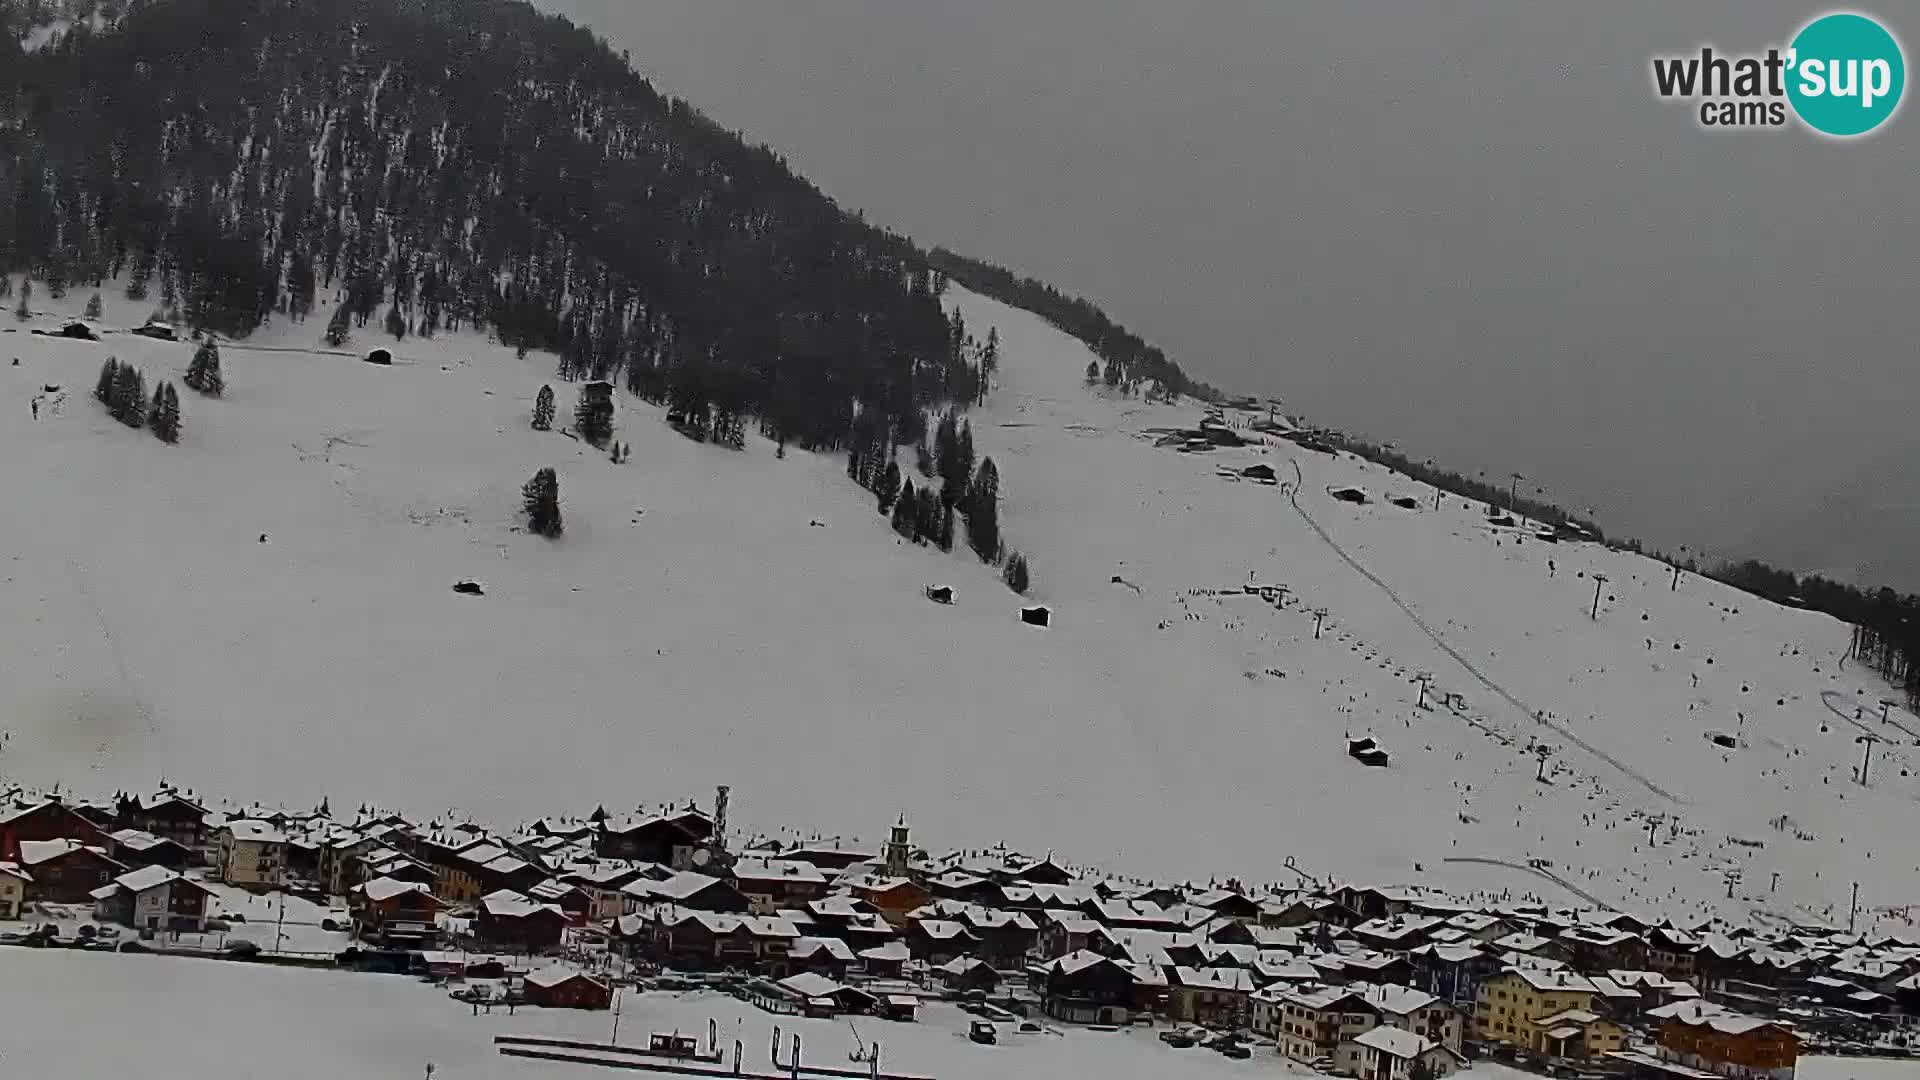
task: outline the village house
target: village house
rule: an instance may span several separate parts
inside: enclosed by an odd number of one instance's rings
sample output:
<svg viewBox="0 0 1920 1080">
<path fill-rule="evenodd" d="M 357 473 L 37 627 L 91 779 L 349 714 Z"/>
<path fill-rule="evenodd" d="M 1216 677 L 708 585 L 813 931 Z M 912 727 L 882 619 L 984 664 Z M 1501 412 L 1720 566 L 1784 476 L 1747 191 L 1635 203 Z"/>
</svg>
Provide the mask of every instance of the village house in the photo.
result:
<svg viewBox="0 0 1920 1080">
<path fill-rule="evenodd" d="M 549 878 L 535 884 L 524 892 L 533 900 L 558 907 L 574 925 L 584 925 L 588 920 L 590 901 L 588 894 L 578 886 L 556 879 Z"/>
<path fill-rule="evenodd" d="M 851 895 L 869 904 L 890 924 L 896 927 L 906 927 L 909 914 L 932 901 L 932 895 L 927 888 L 906 877 L 884 877 L 854 883 Z"/>
<path fill-rule="evenodd" d="M 623 891 L 641 905 L 668 903 L 680 908 L 702 911 L 738 914 L 748 913 L 751 905 L 747 897 L 725 880 L 694 871 L 682 871 L 664 880 L 641 877 L 624 886 Z"/>
<path fill-rule="evenodd" d="M 704 847 L 712 837 L 712 821 L 701 811 L 690 808 L 677 812 L 601 822 L 594 840 L 594 853 L 601 857 L 662 864 L 677 870 L 691 869 L 693 852 Z"/>
<path fill-rule="evenodd" d="M 588 897 L 587 920 L 595 922 L 603 922 L 637 910 L 639 898 L 623 891 L 627 885 L 648 876 L 653 864 L 636 864 L 620 860 L 596 860 L 564 868 L 560 875 L 561 880 L 579 887 Z"/>
<path fill-rule="evenodd" d="M 1251 1015 L 1251 995 L 1258 988 L 1251 971 L 1236 967 L 1195 967 L 1174 966 L 1165 968 L 1167 1012 L 1173 1020 L 1213 1026 L 1236 1028 L 1249 1026 Z"/>
<path fill-rule="evenodd" d="M 789 968 L 795 972 L 808 971 L 837 980 L 844 980 L 857 961 L 855 953 L 847 943 L 837 938 L 802 936 L 792 942 L 788 951 Z"/>
<path fill-rule="evenodd" d="M 1001 980 L 998 972 L 987 962 L 976 957 L 958 957 L 935 967 L 932 972 L 950 991 L 991 993 L 998 988 Z"/>
<path fill-rule="evenodd" d="M 556 948 L 560 943 L 568 923 L 567 916 L 556 906 L 540 903 L 522 894 L 501 889 L 480 899 L 474 927 L 478 939 L 491 947 L 530 953 L 544 952 Z"/>
<path fill-rule="evenodd" d="M 147 796 L 123 796 L 115 805 L 115 824 L 122 829 L 136 829 L 170 840 L 191 851 L 199 851 L 207 842 L 206 809 L 194 800 L 169 788 Z"/>
<path fill-rule="evenodd" d="M 129 867 L 159 866 L 182 871 L 193 861 L 194 853 L 177 841 L 135 828 L 125 828 L 111 834 L 110 855 Z"/>
<path fill-rule="evenodd" d="M 29 841 L 70 840 L 104 849 L 110 846 L 107 831 L 68 804 L 59 801 L 48 800 L 24 804 L 0 804 L 0 859 L 19 861 L 22 843 Z"/>
<path fill-rule="evenodd" d="M 349 893 L 349 911 L 359 938 L 383 948 L 429 948 L 439 940 L 438 916 L 443 907 L 427 883 L 382 877 L 354 886 Z"/>
<path fill-rule="evenodd" d="M 764 915 L 783 909 L 797 907 L 826 895 L 828 888 L 827 875 L 812 863 L 794 859 L 763 859 L 743 858 L 736 861 L 731 869 L 735 888 L 746 898 L 750 913 Z"/>
<path fill-rule="evenodd" d="M 285 864 L 288 835 L 282 828 L 262 820 L 239 819 L 223 824 L 216 834 L 216 865 L 220 881 L 251 890 L 268 890 L 279 888 L 286 880 Z"/>
<path fill-rule="evenodd" d="M 206 928 L 208 903 L 213 894 L 208 888 L 173 869 L 156 865 L 150 865 L 121 875 L 108 884 L 92 891 L 96 918 L 147 932 L 165 931 L 200 932 Z"/>
<path fill-rule="evenodd" d="M 1357 1056 L 1355 1075 L 1360 1080 L 1434 1080 L 1451 1075 L 1462 1059 L 1457 1054 L 1429 1039 L 1395 1027 L 1381 1025 L 1358 1036 L 1352 1041 Z"/>
<path fill-rule="evenodd" d="M 31 882 L 31 875 L 15 862 L 0 862 L 0 920 L 17 920 L 21 918 L 26 900 L 27 887 Z"/>
<path fill-rule="evenodd" d="M 646 927 L 646 950 L 656 961 L 680 970 L 703 971 L 739 970 L 756 972 L 779 979 L 790 971 L 789 951 L 801 935 L 793 925 L 782 918 L 691 910 L 662 906 L 649 919 L 642 916 L 624 916 L 618 922 L 623 932 L 634 932 L 640 926 Z"/>
<path fill-rule="evenodd" d="M 1476 1007 L 1475 1028 L 1481 1041 L 1504 1043 L 1546 1057 L 1591 1058 L 1622 1049 L 1624 1033 L 1618 1026 L 1600 1016 L 1595 1007 L 1598 990 L 1589 979 L 1567 970 L 1514 967 L 1482 982 Z"/>
<path fill-rule="evenodd" d="M 1657 1022 L 1656 1053 L 1661 1060 L 1741 1080 L 1793 1080 L 1801 1045 L 1797 1033 L 1780 1023 L 1746 1015 L 1703 1001 L 1679 1001 L 1649 1011 L 1649 1018 Z"/>
<path fill-rule="evenodd" d="M 1352 927 L 1350 934 L 1366 948 L 1384 952 L 1405 953 L 1426 943 L 1430 931 L 1440 927 L 1441 920 L 1428 916 L 1409 914 L 1369 920 Z"/>
<path fill-rule="evenodd" d="M 1692 980 L 1696 972 L 1696 958 L 1701 947 L 1699 938 L 1690 932 L 1663 925 L 1649 930 L 1644 938 L 1647 950 L 1646 967 L 1675 979 Z"/>
<path fill-rule="evenodd" d="M 593 1010 L 605 1010 L 611 1007 L 612 991 L 610 984 L 579 971 L 554 965 L 529 973 L 523 978 L 523 993 L 528 1004 L 542 1007 Z"/>
<path fill-rule="evenodd" d="M 93 904 L 92 892 L 111 881 L 129 868 L 106 855 L 104 847 L 85 844 L 73 839 L 20 841 L 18 864 L 30 877 L 26 890 L 26 899 L 33 902 L 85 905 Z"/>
<path fill-rule="evenodd" d="M 898 940 L 892 940 L 881 944 L 863 948 L 856 948 L 856 956 L 863 972 L 872 978 L 900 978 L 903 974 L 905 964 L 911 960 L 911 954 L 905 943 Z"/>
<path fill-rule="evenodd" d="M 1461 944 L 1431 944 L 1414 949 L 1407 955 L 1411 968 L 1409 984 L 1434 995 L 1456 1007 L 1470 1012 L 1475 1008 L 1480 981 L 1502 969 L 1499 961 L 1475 945 Z"/>
<path fill-rule="evenodd" d="M 968 907 L 957 916 L 957 920 L 967 927 L 980 942 L 979 954 L 990 962 L 1011 969 L 1021 968 L 1039 943 L 1039 929 L 1032 917 L 1024 912 L 998 910 L 980 907 Z"/>
<path fill-rule="evenodd" d="M 1297 1061 L 1309 1063 L 1323 1059 L 1332 1063 L 1330 1068 L 1352 1074 L 1358 1071 L 1360 1054 L 1353 1044 L 1355 1038 L 1379 1025 L 1379 1013 L 1368 1005 L 1364 995 L 1348 987 L 1302 987 L 1276 991 L 1274 987 L 1254 995 L 1254 1029 L 1277 1040 L 1282 1054 Z"/>
<path fill-rule="evenodd" d="M 934 966 L 977 951 L 982 942 L 966 926 L 956 921 L 936 919 L 918 919 L 908 922 L 902 937 L 913 957 Z"/>
<path fill-rule="evenodd" d="M 1096 953 L 1078 952 L 1054 960 L 1031 971 L 1029 982 L 1038 984 L 1044 1015 L 1063 1022 L 1090 1024 L 1118 1024 L 1130 1022 L 1135 979 L 1132 973 L 1116 961 Z"/>
</svg>

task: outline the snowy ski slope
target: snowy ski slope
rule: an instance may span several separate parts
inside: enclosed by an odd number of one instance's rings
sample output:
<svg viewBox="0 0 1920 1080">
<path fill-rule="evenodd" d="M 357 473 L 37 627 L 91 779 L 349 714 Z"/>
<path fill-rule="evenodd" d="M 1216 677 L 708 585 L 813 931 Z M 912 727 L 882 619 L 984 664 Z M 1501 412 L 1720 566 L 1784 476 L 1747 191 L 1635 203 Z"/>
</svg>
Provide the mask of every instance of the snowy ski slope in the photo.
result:
<svg viewBox="0 0 1920 1080">
<path fill-rule="evenodd" d="M 717 449 L 679 437 L 653 408 L 621 396 L 617 437 L 634 448 L 627 465 L 525 422 L 543 381 L 569 416 L 574 390 L 552 378 L 552 363 L 466 336 L 400 343 L 394 368 L 309 350 L 322 325 L 278 326 L 225 353 L 229 396 L 212 402 L 183 390 L 184 436 L 175 448 L 113 423 L 88 395 L 107 354 L 177 381 L 192 347 L 113 334 L 98 344 L 0 332 L 0 491 L 10 509 L 0 549 L 0 776 L 110 790 L 171 778 L 249 799 L 471 813 L 501 824 L 539 814 L 701 797 L 728 782 L 747 828 L 799 827 L 867 838 L 904 811 L 929 847 L 1009 844 L 1140 876 L 1295 883 L 1304 875 L 1597 900 L 1658 916 L 1721 908 L 1845 922 L 1852 882 L 1876 912 L 1915 900 L 1913 716 L 1878 719 L 1884 686 L 1841 662 L 1847 628 L 1825 616 L 1775 607 L 1635 556 L 1488 527 L 1484 510 L 1359 461 L 1277 444 L 1191 455 L 1153 446 L 1153 429 L 1196 424 L 1198 406 L 1147 405 L 1082 386 L 1088 352 L 1035 317 L 955 290 L 972 333 L 1001 332 L 1001 385 L 972 419 L 976 444 L 1001 465 L 1007 541 L 1032 559 L 1035 598 L 1055 607 L 1052 629 L 1021 626 L 1017 600 L 970 554 L 917 549 L 894 538 L 836 457 Z M 541 465 L 558 468 L 567 534 L 552 544 L 516 530 L 519 486 Z M 1869 787 L 1854 785 L 1858 706 L 1878 743 Z M 1371 770 L 1345 756 L 1346 734 L 1377 736 L 1393 759 Z M 1217 476 L 1260 460 L 1290 482 L 1277 488 Z M 31 417 L 28 400 L 52 383 L 67 392 L 60 414 Z M 109 293 L 106 327 L 129 327 L 145 314 Z M 1239 590 L 1249 582 L 1289 588 L 1279 608 Z M 29 326 L 53 328 L 85 294 L 46 308 Z M 1460 694 L 1453 707 L 1416 709 L 1422 672 L 1435 702 Z M 921 596 L 932 582 L 957 588 L 952 608 Z M 1361 486 L 1375 501 L 1355 507 L 1326 492 Z M 1596 571 L 1607 576 L 1598 620 L 1589 618 Z M 482 598 L 450 591 L 463 578 L 484 582 Z M 1533 742 L 1551 748 L 1543 784 Z"/>
</svg>

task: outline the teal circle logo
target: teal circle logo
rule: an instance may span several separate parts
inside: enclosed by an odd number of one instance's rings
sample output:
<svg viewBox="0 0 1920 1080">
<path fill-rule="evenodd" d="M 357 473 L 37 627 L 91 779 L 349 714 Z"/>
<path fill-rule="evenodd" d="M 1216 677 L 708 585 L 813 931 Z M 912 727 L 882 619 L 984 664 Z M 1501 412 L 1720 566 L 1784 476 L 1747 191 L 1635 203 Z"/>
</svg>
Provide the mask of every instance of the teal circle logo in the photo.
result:
<svg viewBox="0 0 1920 1080">
<path fill-rule="evenodd" d="M 1833 13 L 1816 19 L 1802 28 L 1791 43 L 1787 95 L 1794 110 L 1809 127 L 1832 137 L 1851 137 L 1869 133 L 1889 119 L 1899 105 L 1904 88 L 1904 58 L 1898 42 L 1888 30 L 1872 18 L 1852 13 Z"/>
</svg>

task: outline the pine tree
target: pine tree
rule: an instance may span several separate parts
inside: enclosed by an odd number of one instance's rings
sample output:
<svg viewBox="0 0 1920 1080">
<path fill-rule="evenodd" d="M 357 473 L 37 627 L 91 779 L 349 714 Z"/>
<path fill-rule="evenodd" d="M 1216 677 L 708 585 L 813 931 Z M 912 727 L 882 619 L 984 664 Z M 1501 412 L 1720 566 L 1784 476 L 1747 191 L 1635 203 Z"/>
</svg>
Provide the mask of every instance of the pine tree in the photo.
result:
<svg viewBox="0 0 1920 1080">
<path fill-rule="evenodd" d="M 981 366 L 984 373 L 991 376 L 997 369 L 1000 347 L 997 327 L 990 327 L 986 343 L 982 351 Z"/>
<path fill-rule="evenodd" d="M 1090 360 L 1087 365 L 1084 378 L 1085 384 L 1090 388 L 1094 386 L 1100 381 L 1101 374 L 1097 361 Z"/>
<path fill-rule="evenodd" d="M 325 332 L 324 339 L 327 345 L 334 348 L 339 348 L 349 340 L 351 332 L 351 312 L 347 304 L 343 303 L 336 310 L 329 322 Z"/>
<path fill-rule="evenodd" d="M 550 385 L 543 385 L 537 394 L 533 409 L 531 424 L 532 429 L 538 431 L 550 431 L 555 411 L 554 393 Z"/>
<path fill-rule="evenodd" d="M 915 469 L 924 478 L 931 478 L 934 474 L 934 462 L 926 441 L 924 437 L 915 445 Z"/>
<path fill-rule="evenodd" d="M 94 392 L 94 398 L 102 404 L 111 408 L 114 400 L 114 392 L 117 385 L 117 377 L 118 362 L 116 357 L 109 357 L 103 364 Z"/>
<path fill-rule="evenodd" d="M 401 312 L 399 306 L 395 304 L 389 308 L 384 324 L 386 332 L 397 340 L 405 339 L 407 331 L 407 321 Z"/>
<path fill-rule="evenodd" d="M 955 541 L 955 511 L 951 503 L 947 501 L 944 488 L 940 497 L 940 521 L 936 537 L 936 544 L 944 552 L 951 552 Z"/>
<path fill-rule="evenodd" d="M 213 338 L 209 336 L 197 349 L 183 380 L 190 388 L 210 397 L 220 397 L 224 390 L 224 381 L 218 348 Z"/>
<path fill-rule="evenodd" d="M 1010 589 L 1017 594 L 1025 595 L 1028 591 L 1030 584 L 1029 568 L 1026 558 L 1017 552 L 1008 557 L 1003 573 L 1003 580 Z"/>
<path fill-rule="evenodd" d="M 128 363 L 117 368 L 109 408 L 112 415 L 126 426 L 137 428 L 145 423 L 146 402 L 145 385 L 143 374 Z"/>
<path fill-rule="evenodd" d="M 966 519 L 969 544 L 984 562 L 993 563 L 999 558 L 1002 548 L 997 516 L 998 508 L 998 472 L 993 460 L 989 457 L 983 460 L 966 497 Z"/>
<path fill-rule="evenodd" d="M 19 300 L 15 313 L 17 320 L 24 322 L 30 320 L 32 316 L 30 305 L 32 293 L 31 279 L 23 279 L 20 289 Z"/>
<path fill-rule="evenodd" d="M 155 436 L 165 443 L 174 445 L 178 441 L 180 422 L 179 406 L 177 393 L 171 383 L 163 383 L 155 391 L 150 415 L 149 426 Z"/>
<path fill-rule="evenodd" d="M 90 298 L 85 307 L 83 317 L 92 320 L 99 320 L 103 314 L 103 302 L 100 294 L 96 291 Z"/>
<path fill-rule="evenodd" d="M 557 476 L 551 466 L 539 470 L 523 487 L 523 503 L 529 532 L 552 539 L 559 537 L 563 530 Z"/>
<path fill-rule="evenodd" d="M 907 480 L 892 501 L 892 509 L 891 525 L 894 531 L 904 538 L 914 539 L 914 518 L 915 494 L 911 482 Z"/>
<path fill-rule="evenodd" d="M 879 482 L 878 491 L 878 512 L 884 515 L 892 511 L 901 489 L 902 479 L 897 462 L 889 461 Z"/>
</svg>

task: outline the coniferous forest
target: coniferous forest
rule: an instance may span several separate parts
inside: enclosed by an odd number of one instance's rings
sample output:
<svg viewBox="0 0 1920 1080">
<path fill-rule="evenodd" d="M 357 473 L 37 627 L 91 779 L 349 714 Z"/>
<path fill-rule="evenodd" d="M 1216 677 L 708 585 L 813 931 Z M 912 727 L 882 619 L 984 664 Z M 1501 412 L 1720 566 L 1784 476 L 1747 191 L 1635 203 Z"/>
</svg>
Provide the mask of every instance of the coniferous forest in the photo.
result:
<svg viewBox="0 0 1920 1080">
<path fill-rule="evenodd" d="M 734 436 L 750 413 L 770 437 L 815 449 L 847 447 L 857 413 L 910 437 L 927 409 L 979 399 L 991 358 L 945 316 L 930 258 L 909 242 L 845 213 L 766 149 L 750 147 L 679 101 L 663 97 L 590 33 L 510 0 L 130 0 L 110 32 L 77 23 L 54 44 L 0 66 L 0 271 L 27 272 L 51 289 L 94 287 L 117 276 L 191 326 L 239 337 L 268 319 L 319 320 L 335 343 L 483 326 L 512 346 L 557 352 L 561 379 L 613 381 L 687 415 L 690 427 Z"/>
</svg>

